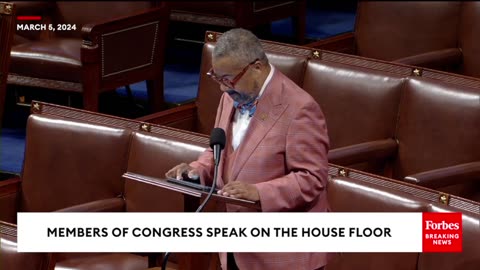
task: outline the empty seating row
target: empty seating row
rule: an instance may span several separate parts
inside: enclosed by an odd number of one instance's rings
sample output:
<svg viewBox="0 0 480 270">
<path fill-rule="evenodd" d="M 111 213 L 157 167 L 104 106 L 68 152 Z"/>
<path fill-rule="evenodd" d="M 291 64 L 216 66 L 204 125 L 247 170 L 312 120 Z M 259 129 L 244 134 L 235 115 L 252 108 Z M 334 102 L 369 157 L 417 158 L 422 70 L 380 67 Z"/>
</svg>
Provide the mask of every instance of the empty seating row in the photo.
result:
<svg viewBox="0 0 480 270">
<path fill-rule="evenodd" d="M 42 211 L 106 211 L 153 212 L 184 211 L 184 199 L 179 194 L 161 189 L 158 181 L 147 182 L 121 178 L 125 172 L 156 178 L 163 178 L 164 173 L 175 164 L 194 160 L 208 145 L 208 137 L 161 126 L 44 103 L 33 103 L 32 114 L 28 121 L 24 168 L 21 179 L 12 179 L 0 183 L 0 220 L 10 222 L 1 224 L 0 237 L 6 258 L 0 262 L 16 269 L 29 256 L 31 264 L 22 265 L 23 269 L 42 269 L 39 265 L 55 266 L 72 269 L 91 269 L 92 264 L 101 263 L 111 269 L 146 269 L 146 259 L 134 254 L 32 254 L 16 253 L 15 215 L 17 211 L 35 212 Z M 328 195 L 333 211 L 342 212 L 383 212 L 413 212 L 448 211 L 464 213 L 464 252 L 460 254 L 341 254 L 333 260 L 328 269 L 346 269 L 357 263 L 365 269 L 451 269 L 474 269 L 478 263 L 478 246 L 475 240 L 478 236 L 479 204 L 459 197 L 342 167 L 331 165 Z M 202 267 L 194 269 L 208 269 L 212 257 L 207 254 L 201 254 Z"/>
<path fill-rule="evenodd" d="M 28 119 L 25 155 L 21 178 L 7 180 L 0 183 L 0 220 L 10 223 L 16 223 L 16 212 L 75 211 L 75 206 L 87 204 L 90 211 L 122 211 L 126 207 L 121 203 L 125 195 L 125 187 L 122 175 L 130 168 L 146 168 L 157 175 L 162 175 L 166 172 L 160 164 L 164 164 L 158 156 L 150 156 L 147 163 L 143 162 L 146 153 L 137 152 L 131 147 L 133 130 L 141 130 L 160 135 L 157 139 L 170 142 L 175 141 L 180 145 L 198 144 L 204 147 L 197 148 L 196 155 L 181 152 L 177 152 L 177 146 L 167 143 L 162 145 L 172 153 L 164 159 L 172 161 L 167 166 L 173 166 L 175 161 L 187 158 L 195 159 L 208 143 L 208 136 L 195 135 L 169 128 L 164 128 L 133 120 L 124 119 L 66 107 L 37 103 L 32 104 L 32 114 Z M 48 267 L 80 269 L 87 269 L 100 261 L 111 264 L 111 269 L 147 269 L 147 257 L 128 254 L 64 254 L 48 255 L 46 263 Z M 167 205 L 150 201 L 146 204 L 154 211 L 165 211 Z M 17 262 L 17 257 L 24 258 L 21 254 L 13 254 L 13 262 L 6 259 L 5 263 Z M 174 197 L 168 200 L 174 206 L 178 200 Z M 140 158 L 141 162 L 136 162 L 135 156 Z M 140 196 L 145 202 L 146 196 Z M 153 142 L 146 142 L 147 146 Z"/>
<path fill-rule="evenodd" d="M 479 259 L 478 255 L 478 242 L 473 238 L 478 238 L 480 211 L 478 204 L 444 194 L 439 197 L 437 193 L 432 190 L 401 182 L 376 176 L 353 170 L 349 170 L 341 167 L 331 166 L 329 170 L 342 173 L 332 177 L 329 182 L 328 197 L 333 212 L 458 212 L 462 212 L 463 240 L 463 253 L 342 253 L 331 261 L 325 269 L 390 269 L 394 270 L 407 269 L 422 269 L 426 270 L 441 269 L 475 269 Z M 448 202 L 463 205 L 464 211 L 444 205 Z M 346 170 L 350 177 L 341 176 Z"/>
<path fill-rule="evenodd" d="M 368 1 L 358 1 L 355 27 L 354 32 L 348 33 L 318 41 L 307 45 L 315 48 L 349 53 L 362 56 L 431 68 L 456 72 L 469 76 L 480 77 L 479 50 L 479 43 L 474 34 L 480 30 L 480 3 L 472 1 L 444 1 L 440 2 L 420 1 L 394 2 Z"/>
<path fill-rule="evenodd" d="M 475 180 L 480 179 L 480 145 L 478 141 L 480 134 L 480 79 L 362 57 L 267 41 L 262 41 L 270 62 L 309 93 L 320 104 L 326 119 L 331 145 L 329 159 L 331 163 L 349 166 L 393 178 L 408 181 L 454 193 L 458 195 L 480 200 L 480 182 Z M 139 118 L 142 121 L 161 124 L 206 134 L 213 128 L 217 105 L 222 94 L 217 84 L 206 75 L 211 66 L 211 54 L 220 33 L 207 32 L 203 51 L 198 96 L 196 102 Z"/>
</svg>

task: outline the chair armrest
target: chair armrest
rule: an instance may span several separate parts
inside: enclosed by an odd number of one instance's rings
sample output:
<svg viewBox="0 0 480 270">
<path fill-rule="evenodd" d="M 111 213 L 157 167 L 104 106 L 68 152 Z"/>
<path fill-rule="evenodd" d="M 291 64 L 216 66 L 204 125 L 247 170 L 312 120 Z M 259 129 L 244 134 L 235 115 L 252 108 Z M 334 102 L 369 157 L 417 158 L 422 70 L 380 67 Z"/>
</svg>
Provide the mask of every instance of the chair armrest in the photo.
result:
<svg viewBox="0 0 480 270">
<path fill-rule="evenodd" d="M 380 140 L 362 143 L 339 148 L 329 151 L 328 156 L 329 163 L 344 166 L 365 162 L 369 161 L 387 159 L 395 155 L 397 151 L 397 144 L 395 140 L 391 139 L 387 139 L 383 140 Z"/>
<path fill-rule="evenodd" d="M 20 191 L 21 184 L 22 180 L 21 181 L 20 177 L 13 177 L 13 178 L 1 181 L 0 182 L 0 196 L 2 196 L 6 194 L 17 193 Z"/>
<path fill-rule="evenodd" d="M 356 49 L 355 48 L 355 40 L 353 31 L 328 38 L 313 42 L 305 45 L 305 46 L 323 50 L 326 50 L 338 52 L 350 54 L 355 54 Z"/>
<path fill-rule="evenodd" d="M 104 199 L 90 202 L 69 207 L 65 208 L 55 211 L 56 212 L 125 212 L 125 203 L 123 198 L 111 198 L 109 199 Z"/>
<path fill-rule="evenodd" d="M 394 62 L 410 65 L 418 66 L 435 69 L 446 70 L 458 69 L 462 61 L 462 52 L 457 48 L 450 48 L 448 49 L 438 50 L 410 56 L 394 60 Z"/>
<path fill-rule="evenodd" d="M 0 220 L 12 223 L 16 223 L 16 215 L 18 207 L 18 203 L 21 190 L 21 178 L 12 178 L 14 179 L 5 180 L 0 182 Z"/>
<path fill-rule="evenodd" d="M 151 123 L 169 126 L 174 127 L 181 128 L 193 131 L 194 125 L 197 115 L 197 109 L 196 104 L 192 102 L 187 104 L 176 107 L 166 110 L 148 115 L 138 118 L 135 120 Z"/>
<path fill-rule="evenodd" d="M 422 186 L 432 188 L 439 188 L 459 184 L 466 183 L 474 181 L 480 181 L 480 162 L 472 162 L 432 170 L 419 173 L 407 176 L 404 179 L 405 181 Z"/>
</svg>

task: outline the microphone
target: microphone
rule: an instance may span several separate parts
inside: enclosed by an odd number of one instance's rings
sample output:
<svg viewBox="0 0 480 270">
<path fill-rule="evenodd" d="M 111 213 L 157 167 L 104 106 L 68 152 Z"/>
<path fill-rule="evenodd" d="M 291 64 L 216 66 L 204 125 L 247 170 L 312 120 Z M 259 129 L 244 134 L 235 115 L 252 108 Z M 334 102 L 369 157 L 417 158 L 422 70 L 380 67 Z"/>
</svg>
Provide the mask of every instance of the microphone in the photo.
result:
<svg viewBox="0 0 480 270">
<path fill-rule="evenodd" d="M 197 209 L 196 212 L 201 212 L 211 197 L 216 187 L 217 178 L 218 172 L 218 168 L 220 161 L 221 152 L 225 145 L 226 140 L 225 131 L 220 128 L 214 128 L 211 133 L 210 140 L 210 146 L 213 150 L 214 154 L 214 177 L 210 189 L 209 193 L 206 198 L 202 203 Z"/>
<path fill-rule="evenodd" d="M 216 187 L 218 168 L 220 162 L 221 152 L 224 149 L 226 141 L 225 131 L 220 128 L 214 128 L 211 133 L 210 140 L 210 146 L 213 150 L 214 160 L 214 175 L 213 182 L 208 195 L 201 205 L 197 208 L 196 212 L 201 212 L 211 197 Z M 166 252 L 164 256 L 161 268 L 162 270 L 166 270 L 166 266 L 171 252 Z"/>
<path fill-rule="evenodd" d="M 219 166 L 218 165 L 220 161 L 221 152 L 224 148 L 226 140 L 225 132 L 223 129 L 219 128 L 214 128 L 211 133 L 210 140 L 210 146 L 213 150 L 214 154 L 214 158 L 215 166 Z"/>
</svg>

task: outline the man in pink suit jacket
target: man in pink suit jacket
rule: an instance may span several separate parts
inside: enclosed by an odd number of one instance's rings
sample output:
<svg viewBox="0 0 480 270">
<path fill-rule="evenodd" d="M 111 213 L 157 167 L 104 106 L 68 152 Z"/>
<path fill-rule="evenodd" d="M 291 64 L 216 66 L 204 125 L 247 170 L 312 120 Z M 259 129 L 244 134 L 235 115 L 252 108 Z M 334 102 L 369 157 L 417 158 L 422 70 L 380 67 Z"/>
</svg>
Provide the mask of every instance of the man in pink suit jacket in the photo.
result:
<svg viewBox="0 0 480 270">
<path fill-rule="evenodd" d="M 262 211 L 267 212 L 293 211 L 298 212 L 326 212 L 329 208 L 326 195 L 328 162 L 327 155 L 329 144 L 325 119 L 319 106 L 312 97 L 269 63 L 258 39 L 249 31 L 242 29 L 233 29 L 223 34 L 218 40 L 213 53 L 210 77 L 218 82 L 223 93 L 217 111 L 215 127 L 225 129 L 227 140 L 219 167 L 217 187 L 221 189 L 218 194 L 260 202 Z M 227 260 L 227 254 L 221 252 L 220 259 L 224 270 L 234 262 L 239 269 L 253 270 L 286 269 L 311 270 L 320 269 L 327 264 L 327 253 L 236 253 Z M 212 149 L 208 149 L 195 161 L 189 164 L 181 164 L 168 171 L 166 176 L 181 178 L 185 172 L 192 178 L 199 177 L 203 184 L 211 184 L 214 166 Z M 249 209 L 227 204 L 227 212 L 249 211 Z"/>
</svg>

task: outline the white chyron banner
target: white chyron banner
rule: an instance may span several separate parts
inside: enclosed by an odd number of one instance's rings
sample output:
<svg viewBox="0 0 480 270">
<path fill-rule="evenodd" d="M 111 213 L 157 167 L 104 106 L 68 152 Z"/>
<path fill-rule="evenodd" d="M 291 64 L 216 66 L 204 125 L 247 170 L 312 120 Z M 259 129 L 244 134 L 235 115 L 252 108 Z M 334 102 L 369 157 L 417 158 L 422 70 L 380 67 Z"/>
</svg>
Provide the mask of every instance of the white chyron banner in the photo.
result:
<svg viewBox="0 0 480 270">
<path fill-rule="evenodd" d="M 422 213 L 18 213 L 18 252 L 199 252 L 422 252 Z"/>
</svg>

